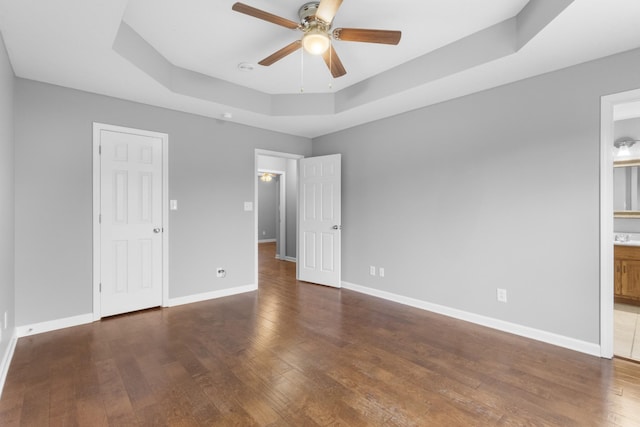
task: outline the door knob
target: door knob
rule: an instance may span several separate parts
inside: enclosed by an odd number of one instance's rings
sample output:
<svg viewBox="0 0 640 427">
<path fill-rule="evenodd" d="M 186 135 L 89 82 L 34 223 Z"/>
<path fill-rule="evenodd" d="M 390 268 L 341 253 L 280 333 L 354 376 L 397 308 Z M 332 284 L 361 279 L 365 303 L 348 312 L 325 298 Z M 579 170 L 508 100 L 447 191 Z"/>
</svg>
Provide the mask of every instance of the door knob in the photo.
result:
<svg viewBox="0 0 640 427">
<path fill-rule="evenodd" d="M 153 231 L 155 233 L 159 233 L 161 232 L 161 228 L 154 228 Z"/>
<path fill-rule="evenodd" d="M 334 225 L 332 228 L 332 229 L 337 230 L 341 230 L 342 228 L 342 226 L 340 225 Z"/>
</svg>

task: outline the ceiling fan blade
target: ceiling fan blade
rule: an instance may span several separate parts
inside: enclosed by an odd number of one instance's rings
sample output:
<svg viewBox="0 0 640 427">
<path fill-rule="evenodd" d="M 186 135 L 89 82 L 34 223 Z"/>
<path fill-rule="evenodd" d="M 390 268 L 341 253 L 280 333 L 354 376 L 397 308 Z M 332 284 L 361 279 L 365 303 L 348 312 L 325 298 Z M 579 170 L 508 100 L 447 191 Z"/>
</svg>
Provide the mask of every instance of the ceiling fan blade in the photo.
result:
<svg viewBox="0 0 640 427">
<path fill-rule="evenodd" d="M 333 77 L 336 78 L 340 77 L 346 74 L 346 71 L 341 61 L 332 46 L 330 45 L 328 49 L 322 54 L 323 58 Z"/>
<path fill-rule="evenodd" d="M 333 31 L 333 37 L 338 40 L 347 41 L 361 42 L 376 43 L 397 45 L 399 43 L 401 36 L 401 31 L 380 30 L 370 29 L 344 28 L 338 28 Z"/>
<path fill-rule="evenodd" d="M 299 26 L 299 24 L 295 22 L 264 11 L 242 3 L 238 2 L 232 6 L 232 10 L 249 15 L 290 29 L 297 29 Z"/>
<path fill-rule="evenodd" d="M 281 49 L 269 56 L 260 61 L 259 64 L 265 66 L 269 66 L 288 55 L 294 52 L 302 47 L 301 40 L 297 40 Z"/>
<path fill-rule="evenodd" d="M 331 24 L 338 10 L 341 5 L 343 0 L 321 0 L 319 4 L 318 8 L 316 12 L 316 17 L 328 24 Z"/>
</svg>

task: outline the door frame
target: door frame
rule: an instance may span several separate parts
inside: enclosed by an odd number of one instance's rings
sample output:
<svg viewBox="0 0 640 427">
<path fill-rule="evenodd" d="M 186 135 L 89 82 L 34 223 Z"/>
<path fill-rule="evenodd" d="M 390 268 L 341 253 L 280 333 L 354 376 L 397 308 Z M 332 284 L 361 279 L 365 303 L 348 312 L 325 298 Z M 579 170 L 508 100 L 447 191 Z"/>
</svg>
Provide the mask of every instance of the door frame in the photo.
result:
<svg viewBox="0 0 640 427">
<path fill-rule="evenodd" d="M 100 282 L 101 278 L 101 262 L 100 217 L 101 188 L 100 171 L 101 166 L 100 155 L 100 134 L 102 130 L 140 135 L 158 138 L 162 141 L 162 226 L 163 230 L 162 237 L 162 307 L 168 306 L 169 298 L 168 268 L 169 264 L 168 250 L 169 234 L 169 223 L 168 218 L 169 212 L 168 189 L 168 134 L 95 122 L 93 122 L 93 215 L 92 219 L 93 229 L 93 277 L 92 281 L 93 297 L 93 320 L 100 320 L 101 316 Z"/>
<path fill-rule="evenodd" d="M 255 178 L 258 172 L 259 172 L 258 163 L 259 156 L 279 157 L 280 158 L 297 160 L 305 157 L 304 155 L 282 152 L 260 149 L 255 149 L 254 156 L 254 165 L 253 169 L 254 185 L 254 230 L 253 234 L 254 238 L 254 281 L 257 287 L 258 285 L 259 266 L 258 259 L 258 182 Z M 281 180 L 284 180 L 285 174 L 283 174 Z M 296 222 L 297 220 L 297 208 L 296 211 Z M 296 242 L 297 240 L 297 234 L 296 236 Z"/>
<path fill-rule="evenodd" d="M 614 248 L 613 189 L 613 151 L 614 129 L 614 110 L 616 105 L 640 100 L 640 89 L 628 91 L 601 97 L 600 174 L 600 351 L 603 358 L 613 358 L 614 324 L 614 277 L 613 254 Z"/>
</svg>

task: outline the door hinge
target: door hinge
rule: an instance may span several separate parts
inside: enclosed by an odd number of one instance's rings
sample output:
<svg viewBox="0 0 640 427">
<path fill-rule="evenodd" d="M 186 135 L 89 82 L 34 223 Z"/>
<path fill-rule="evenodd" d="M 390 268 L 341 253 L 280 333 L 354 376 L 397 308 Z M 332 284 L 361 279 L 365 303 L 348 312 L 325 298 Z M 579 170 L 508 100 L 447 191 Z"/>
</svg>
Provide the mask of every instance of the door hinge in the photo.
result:
<svg viewBox="0 0 640 427">
<path fill-rule="evenodd" d="M 99 155 L 101 155 L 101 145 L 99 145 Z"/>
<path fill-rule="evenodd" d="M 99 224 L 101 224 L 101 214 L 99 214 Z"/>
<path fill-rule="evenodd" d="M 100 294 L 102 290 L 102 285 L 103 284 L 99 283 L 99 290 Z"/>
</svg>

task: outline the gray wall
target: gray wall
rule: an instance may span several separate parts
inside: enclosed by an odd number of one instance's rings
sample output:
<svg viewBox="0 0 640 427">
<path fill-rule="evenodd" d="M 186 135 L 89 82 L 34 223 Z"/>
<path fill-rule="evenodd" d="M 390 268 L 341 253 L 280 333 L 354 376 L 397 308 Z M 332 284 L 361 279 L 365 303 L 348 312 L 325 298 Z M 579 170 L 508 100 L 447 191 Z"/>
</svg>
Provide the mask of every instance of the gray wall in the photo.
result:
<svg viewBox="0 0 640 427">
<path fill-rule="evenodd" d="M 7 326 L 2 331 L 2 338 L 0 342 L 0 361 L 4 355 L 6 351 L 15 326 L 14 268 L 14 166 L 13 162 L 14 152 L 14 123 L 13 106 L 15 77 L 12 70 L 1 34 L 0 35 L 0 200 L 2 206 L 0 210 L 0 327 Z M 8 320 L 7 325 L 1 325 L 4 321 L 3 316 L 7 311 Z"/>
<path fill-rule="evenodd" d="M 309 155 L 311 140 L 216 120 L 16 78 L 15 120 L 16 272 L 16 324 L 23 325 L 84 314 L 92 312 L 92 121 L 169 133 L 169 198 L 178 200 L 178 211 L 170 211 L 169 262 L 170 297 L 174 298 L 252 284 L 254 280 L 255 230 L 253 212 L 243 212 L 243 202 L 254 200 L 255 148 Z M 216 279 L 215 267 L 224 267 L 227 272 L 226 278 Z"/>
<path fill-rule="evenodd" d="M 614 140 L 615 140 L 621 137 L 631 137 L 640 140 L 640 118 L 635 118 L 633 119 L 619 120 L 614 123 Z M 640 219 L 632 218 L 614 218 L 614 231 L 621 233 L 640 233 Z M 633 147 L 637 149 L 637 146 Z"/>
<path fill-rule="evenodd" d="M 262 181 L 258 176 L 258 228 L 257 232 L 258 240 L 276 239 L 276 223 L 278 220 L 277 210 L 278 210 L 277 190 L 279 185 L 279 176 L 275 176 L 270 182 Z"/>
<path fill-rule="evenodd" d="M 514 83 L 315 139 L 312 154 L 343 153 L 343 280 L 348 282 L 594 343 L 599 343 L 599 176 L 600 96 L 640 88 L 640 49 Z M 369 265 L 385 267 L 385 278 L 368 276 Z M 496 302 L 496 288 L 508 289 L 508 304 Z"/>
</svg>

